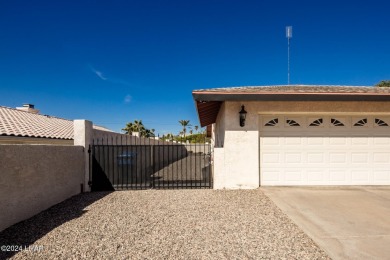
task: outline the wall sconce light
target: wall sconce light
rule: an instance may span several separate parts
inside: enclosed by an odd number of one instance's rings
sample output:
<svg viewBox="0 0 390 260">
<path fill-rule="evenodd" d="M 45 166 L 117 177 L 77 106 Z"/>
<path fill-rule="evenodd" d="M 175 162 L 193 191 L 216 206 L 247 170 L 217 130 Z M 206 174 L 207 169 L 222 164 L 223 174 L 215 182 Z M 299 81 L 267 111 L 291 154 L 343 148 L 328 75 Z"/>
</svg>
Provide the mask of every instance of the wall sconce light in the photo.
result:
<svg viewBox="0 0 390 260">
<path fill-rule="evenodd" d="M 241 107 L 241 111 L 239 112 L 240 126 L 243 127 L 245 126 L 245 123 L 247 111 L 245 111 L 245 109 L 243 108 L 245 108 L 243 104 Z"/>
</svg>

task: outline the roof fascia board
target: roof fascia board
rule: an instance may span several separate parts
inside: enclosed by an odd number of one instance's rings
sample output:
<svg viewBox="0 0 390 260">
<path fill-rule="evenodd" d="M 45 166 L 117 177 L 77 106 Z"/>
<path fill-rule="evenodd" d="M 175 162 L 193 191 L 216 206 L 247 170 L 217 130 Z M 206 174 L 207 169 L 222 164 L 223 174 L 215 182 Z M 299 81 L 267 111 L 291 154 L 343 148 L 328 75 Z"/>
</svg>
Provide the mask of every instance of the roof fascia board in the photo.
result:
<svg viewBox="0 0 390 260">
<path fill-rule="evenodd" d="M 277 93 L 279 94 L 271 93 L 214 93 L 193 93 L 193 98 L 198 101 L 390 101 L 390 94 L 364 93 L 344 93 L 340 94 L 330 93 Z"/>
</svg>

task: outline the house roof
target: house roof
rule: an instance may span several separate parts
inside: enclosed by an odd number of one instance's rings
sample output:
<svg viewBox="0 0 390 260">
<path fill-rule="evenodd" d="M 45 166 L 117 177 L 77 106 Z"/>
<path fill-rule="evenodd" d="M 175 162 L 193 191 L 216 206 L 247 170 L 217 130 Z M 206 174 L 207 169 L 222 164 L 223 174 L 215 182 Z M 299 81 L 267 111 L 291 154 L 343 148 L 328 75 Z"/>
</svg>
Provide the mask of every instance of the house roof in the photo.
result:
<svg viewBox="0 0 390 260">
<path fill-rule="evenodd" d="M 66 139 L 70 140 L 73 139 L 73 121 L 56 117 L 45 115 L 36 114 L 2 106 L 0 106 L 0 135 L 7 136 L 37 137 L 59 139 Z M 94 125 L 93 128 L 98 130 L 111 131 L 106 128 Z"/>
<path fill-rule="evenodd" d="M 288 96 L 297 98 L 306 99 L 313 96 L 313 95 L 325 97 L 326 96 L 345 96 L 349 95 L 356 96 L 390 96 L 390 88 L 383 87 L 361 86 L 336 86 L 324 85 L 320 86 L 310 85 L 281 85 L 279 86 L 252 86 L 240 87 L 222 88 L 204 89 L 194 90 L 193 95 L 195 100 L 203 100 L 205 101 L 210 100 L 215 101 L 238 100 L 243 100 L 240 98 L 244 98 L 248 100 L 260 100 L 258 99 L 266 100 L 269 98 Z"/>
<path fill-rule="evenodd" d="M 192 92 L 196 105 L 200 121 L 202 127 L 210 124 L 215 123 L 222 102 L 227 101 L 390 101 L 390 88 L 383 87 L 361 86 L 339 86 L 323 85 L 319 86 L 313 85 L 279 85 L 277 86 L 250 86 L 223 88 L 203 89 L 195 90 Z"/>
</svg>

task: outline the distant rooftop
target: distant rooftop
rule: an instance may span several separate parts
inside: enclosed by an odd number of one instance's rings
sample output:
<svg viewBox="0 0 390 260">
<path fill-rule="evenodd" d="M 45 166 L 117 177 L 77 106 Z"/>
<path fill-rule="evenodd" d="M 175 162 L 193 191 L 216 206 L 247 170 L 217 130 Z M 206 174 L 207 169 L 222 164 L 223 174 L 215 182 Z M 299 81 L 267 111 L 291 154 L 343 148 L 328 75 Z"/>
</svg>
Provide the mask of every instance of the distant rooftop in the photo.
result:
<svg viewBox="0 0 390 260">
<path fill-rule="evenodd" d="M 10 136 L 33 137 L 60 139 L 66 139 L 71 140 L 74 138 L 73 129 L 73 121 L 52 116 L 42 115 L 20 110 L 2 106 L 0 106 L 0 136 Z M 103 127 L 94 125 L 93 128 L 97 130 L 108 131 L 113 132 L 110 130 Z"/>
</svg>

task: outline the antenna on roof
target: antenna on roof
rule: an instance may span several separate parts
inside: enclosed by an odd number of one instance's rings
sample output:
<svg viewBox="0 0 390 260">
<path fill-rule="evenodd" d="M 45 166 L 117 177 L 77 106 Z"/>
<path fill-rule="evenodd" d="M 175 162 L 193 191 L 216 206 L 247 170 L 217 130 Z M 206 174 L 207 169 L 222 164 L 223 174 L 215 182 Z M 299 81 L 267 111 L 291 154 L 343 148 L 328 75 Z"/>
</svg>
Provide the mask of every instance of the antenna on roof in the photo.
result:
<svg viewBox="0 0 390 260">
<path fill-rule="evenodd" d="M 286 37 L 288 40 L 288 85 L 290 85 L 290 40 L 292 37 L 292 26 L 287 26 L 286 29 Z"/>
</svg>

